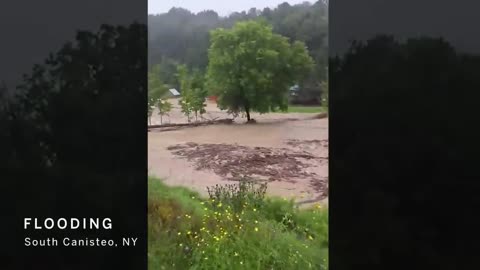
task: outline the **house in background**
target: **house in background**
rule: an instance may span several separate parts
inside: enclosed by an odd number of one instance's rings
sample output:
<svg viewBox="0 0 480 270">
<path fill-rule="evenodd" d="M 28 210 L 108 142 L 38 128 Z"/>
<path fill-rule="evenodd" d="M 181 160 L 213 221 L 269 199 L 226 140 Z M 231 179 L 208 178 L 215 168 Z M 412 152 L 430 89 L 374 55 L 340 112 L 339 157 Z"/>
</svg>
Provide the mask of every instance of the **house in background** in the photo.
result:
<svg viewBox="0 0 480 270">
<path fill-rule="evenodd" d="M 181 96 L 179 92 L 179 91 L 174 88 L 172 88 L 165 94 L 165 98 L 179 98 Z"/>
<path fill-rule="evenodd" d="M 290 86 L 289 92 L 290 90 L 290 95 L 291 97 L 295 97 L 299 95 L 298 94 L 300 88 L 298 84 L 295 85 L 291 87 Z"/>
<path fill-rule="evenodd" d="M 289 88 L 289 100 L 290 104 L 301 105 L 320 105 L 321 103 L 321 96 L 322 90 L 318 87 L 300 87 L 299 85 L 295 85 Z"/>
<path fill-rule="evenodd" d="M 218 97 L 216 96 L 208 96 L 207 99 L 211 102 L 212 102 L 216 103 L 218 99 Z"/>
</svg>

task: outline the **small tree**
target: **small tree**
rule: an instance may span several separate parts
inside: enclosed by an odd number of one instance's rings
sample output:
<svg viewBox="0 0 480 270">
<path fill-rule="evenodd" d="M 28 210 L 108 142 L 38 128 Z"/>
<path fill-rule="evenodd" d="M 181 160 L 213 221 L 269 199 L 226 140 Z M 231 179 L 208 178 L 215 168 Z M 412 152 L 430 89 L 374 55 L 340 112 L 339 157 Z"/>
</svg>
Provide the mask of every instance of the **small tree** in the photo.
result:
<svg viewBox="0 0 480 270">
<path fill-rule="evenodd" d="M 180 84 L 181 94 L 181 99 L 179 100 L 179 104 L 182 108 L 182 112 L 187 116 L 189 123 L 192 112 L 195 114 L 195 120 L 198 121 L 198 114 L 202 114 L 206 112 L 205 107 L 206 107 L 205 100 L 207 96 L 207 92 L 204 88 L 203 77 L 197 70 L 191 75 L 189 74 L 187 68 L 183 65 L 178 66 L 178 76 Z"/>
<path fill-rule="evenodd" d="M 152 67 L 152 68 L 148 73 L 148 96 L 156 102 L 166 94 L 168 90 L 168 88 L 163 82 L 160 76 L 160 65 L 156 65 Z"/>
<path fill-rule="evenodd" d="M 149 124 L 150 126 L 151 124 L 151 118 L 153 114 L 153 112 L 157 106 L 158 103 L 160 99 L 157 99 L 152 97 L 148 97 L 147 106 L 147 113 Z"/>
<path fill-rule="evenodd" d="M 218 97 L 218 105 L 220 109 L 227 109 L 235 115 L 242 111 L 246 113 L 247 119 L 250 122 L 250 111 L 265 113 L 279 109 L 285 112 L 288 108 L 288 90 L 292 85 L 301 80 L 309 74 L 313 67 L 313 62 L 303 42 L 295 42 L 291 45 L 287 38 L 273 33 L 271 26 L 264 22 L 252 21 L 238 22 L 231 30 L 218 29 L 211 31 L 211 46 L 209 50 L 209 61 L 207 75 L 211 89 L 216 89 L 211 93 Z"/>
<path fill-rule="evenodd" d="M 199 88 L 197 88 L 192 90 L 192 110 L 195 114 L 195 118 L 197 122 L 198 120 L 198 114 L 202 115 L 206 112 L 205 107 L 206 107 L 205 100 L 207 96 L 207 92 L 203 89 Z"/>
<path fill-rule="evenodd" d="M 193 73 L 191 81 L 191 86 L 190 86 L 192 93 L 192 110 L 195 114 L 196 122 L 198 119 L 198 114 L 203 115 L 206 111 L 205 109 L 206 105 L 205 101 L 207 97 L 208 93 L 205 88 L 205 80 L 203 74 L 202 74 L 197 70 L 196 69 Z"/>
<path fill-rule="evenodd" d="M 182 99 L 179 100 L 179 105 L 181 106 L 181 110 L 187 117 L 188 122 L 190 122 L 190 118 L 192 111 L 192 104 L 190 100 L 190 98 L 188 98 L 188 95 L 182 96 Z"/>
<path fill-rule="evenodd" d="M 157 103 L 158 113 L 160 116 L 161 124 L 163 124 L 163 116 L 168 114 L 171 110 L 172 108 L 172 104 L 166 100 L 160 99 Z"/>
<path fill-rule="evenodd" d="M 168 88 L 163 82 L 160 77 L 160 66 L 156 65 L 148 72 L 148 92 L 147 111 L 147 115 L 150 126 L 151 124 L 151 118 L 153 114 L 153 111 L 157 105 L 159 101 L 165 94 L 168 90 Z"/>
<path fill-rule="evenodd" d="M 185 65 L 178 65 L 177 68 L 177 74 L 178 80 L 180 84 L 181 97 L 179 100 L 179 105 L 181 106 L 181 110 L 187 117 L 189 123 L 190 121 L 190 116 L 192 111 L 191 104 L 192 104 L 191 99 L 192 99 L 190 91 L 190 81 L 188 75 L 188 71 Z"/>
<path fill-rule="evenodd" d="M 154 106 L 150 106 L 150 102 L 148 102 L 147 109 L 147 114 L 149 125 L 151 125 L 151 119 L 153 112 L 154 108 L 155 108 Z"/>
</svg>

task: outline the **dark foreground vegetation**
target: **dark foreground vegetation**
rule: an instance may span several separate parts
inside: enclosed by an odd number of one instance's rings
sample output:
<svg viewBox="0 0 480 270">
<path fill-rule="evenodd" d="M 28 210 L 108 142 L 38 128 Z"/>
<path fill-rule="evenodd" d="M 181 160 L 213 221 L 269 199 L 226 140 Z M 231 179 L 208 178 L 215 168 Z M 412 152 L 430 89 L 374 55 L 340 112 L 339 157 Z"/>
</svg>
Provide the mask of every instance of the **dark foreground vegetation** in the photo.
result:
<svg viewBox="0 0 480 270">
<path fill-rule="evenodd" d="M 250 182 L 229 186 L 216 186 L 209 189 L 210 198 L 202 198 L 197 193 L 181 187 L 167 187 L 160 179 L 150 178 L 148 200 L 148 256 L 150 269 L 290 269 L 328 269 L 328 211 L 318 205 L 310 209 L 299 210 L 292 201 L 265 197 L 266 185 L 256 185 Z"/>
</svg>

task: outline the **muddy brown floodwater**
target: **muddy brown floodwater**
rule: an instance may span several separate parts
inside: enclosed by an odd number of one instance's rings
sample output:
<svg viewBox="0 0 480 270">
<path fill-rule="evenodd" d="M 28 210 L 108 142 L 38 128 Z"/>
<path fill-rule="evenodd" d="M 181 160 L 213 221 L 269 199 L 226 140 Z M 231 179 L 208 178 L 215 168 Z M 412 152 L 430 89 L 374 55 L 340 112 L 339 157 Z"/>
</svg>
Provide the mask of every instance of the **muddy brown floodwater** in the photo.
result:
<svg viewBox="0 0 480 270">
<path fill-rule="evenodd" d="M 253 114 L 257 124 L 244 124 L 245 119 L 237 119 L 234 124 L 203 126 L 159 132 L 153 129 L 148 135 L 148 150 L 149 174 L 162 178 L 169 185 L 190 187 L 202 194 L 207 195 L 206 187 L 218 184 L 235 183 L 236 179 L 243 177 L 254 177 L 260 180 L 268 181 L 267 194 L 289 198 L 295 197 L 299 203 L 307 205 L 318 202 L 327 203 L 328 185 L 328 119 L 312 119 L 315 114 L 296 114 L 272 113 L 263 115 Z M 207 117 L 214 117 L 227 118 L 226 113 L 219 111 L 211 102 L 207 107 Z M 175 107 L 170 117 L 169 122 L 181 123 L 186 122 Z M 158 118 L 151 122 L 158 123 Z"/>
</svg>

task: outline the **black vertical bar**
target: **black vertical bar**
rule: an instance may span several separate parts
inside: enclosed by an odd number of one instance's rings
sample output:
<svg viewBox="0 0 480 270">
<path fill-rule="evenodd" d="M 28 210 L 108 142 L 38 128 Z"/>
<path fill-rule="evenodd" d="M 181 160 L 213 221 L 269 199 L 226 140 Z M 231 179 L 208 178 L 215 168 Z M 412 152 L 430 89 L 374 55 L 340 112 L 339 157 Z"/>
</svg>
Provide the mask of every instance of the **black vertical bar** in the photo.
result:
<svg viewBox="0 0 480 270">
<path fill-rule="evenodd" d="M 359 1 L 337 0 L 330 2 L 330 136 L 330 268 L 335 269 L 478 269 L 478 223 L 476 215 L 480 206 L 478 196 L 480 190 L 478 164 L 479 143 L 478 106 L 480 98 L 480 39 L 477 32 L 479 3 L 474 1 Z"/>
<path fill-rule="evenodd" d="M 130 0 L 126 1 L 71 1 L 53 0 L 41 1 L 22 0 L 18 1 L 3 1 L 0 5 L 0 97 L 0 202 L 1 214 L 0 269 L 147 269 L 146 252 L 147 140 L 146 100 L 147 82 L 147 1 Z"/>
</svg>

